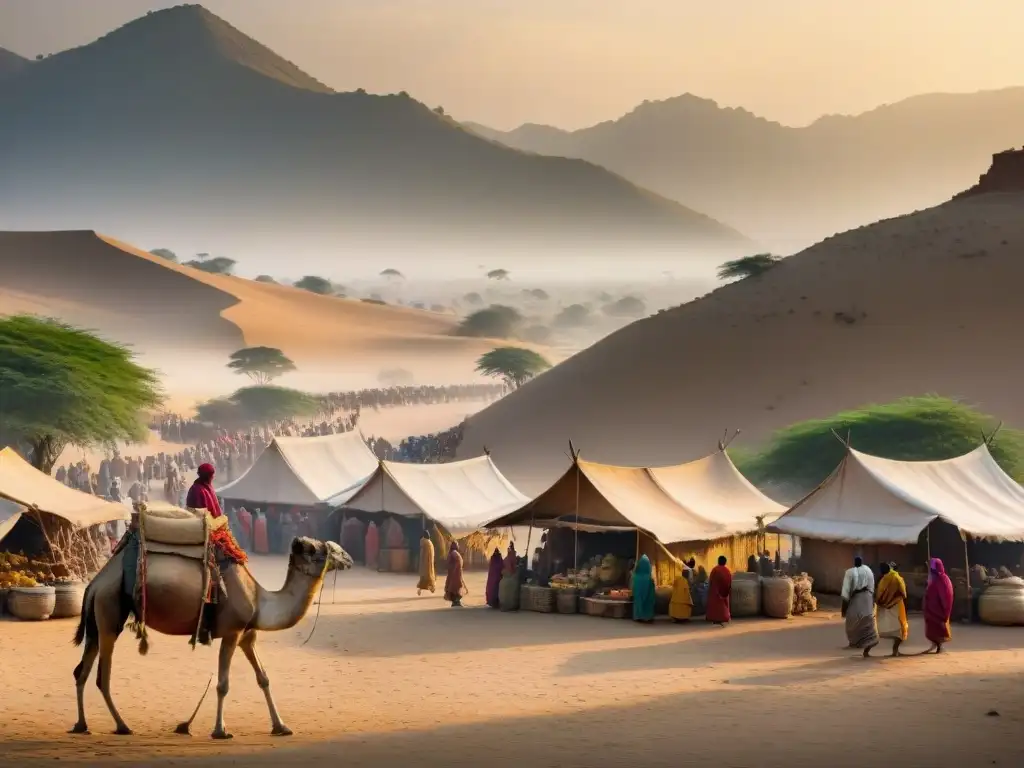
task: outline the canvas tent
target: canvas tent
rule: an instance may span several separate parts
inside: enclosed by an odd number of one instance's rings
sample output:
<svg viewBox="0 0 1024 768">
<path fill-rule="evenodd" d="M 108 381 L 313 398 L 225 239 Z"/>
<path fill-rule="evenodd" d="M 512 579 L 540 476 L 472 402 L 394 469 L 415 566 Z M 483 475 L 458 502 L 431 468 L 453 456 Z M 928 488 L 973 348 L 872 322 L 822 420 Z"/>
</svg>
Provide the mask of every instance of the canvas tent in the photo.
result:
<svg viewBox="0 0 1024 768">
<path fill-rule="evenodd" d="M 378 461 L 357 430 L 345 433 L 312 437 L 276 437 L 260 455 L 249 470 L 238 479 L 215 490 L 224 499 L 255 504 L 309 507 L 322 505 L 337 506 L 348 500 L 376 469 Z"/>
<path fill-rule="evenodd" d="M 81 528 L 117 520 L 130 520 L 130 510 L 125 506 L 71 488 L 34 468 L 11 448 L 0 449 L 0 499 L 7 502 L 0 510 L 0 530 L 6 525 L 8 532 L 17 520 L 10 522 L 12 516 L 19 516 L 27 509 L 49 514 L 62 518 L 76 527 Z"/>
<path fill-rule="evenodd" d="M 18 504 L 0 498 L 0 542 L 20 519 L 25 508 Z"/>
<path fill-rule="evenodd" d="M 938 461 L 895 461 L 865 454 L 849 448 L 841 464 L 825 482 L 768 527 L 769 531 L 822 540 L 855 544 L 914 544 L 933 521 L 941 519 L 972 538 L 1024 542 L 1024 489 L 1003 471 L 984 444 L 972 452 L 953 459 Z"/>
<path fill-rule="evenodd" d="M 785 509 L 764 496 L 739 473 L 723 449 L 691 463 L 665 467 L 621 467 L 576 459 L 566 473 L 537 498 L 511 513 L 493 520 L 490 526 L 521 525 L 554 526 L 579 524 L 581 530 L 603 528 L 637 529 L 647 533 L 663 543 L 710 541 L 756 530 L 759 518 L 770 520 L 779 516 Z"/>
<path fill-rule="evenodd" d="M 416 464 L 380 461 L 375 472 L 343 506 L 344 510 L 368 513 L 386 513 L 409 518 L 425 518 L 432 521 L 452 537 L 460 538 L 481 529 L 492 519 L 524 505 L 529 501 L 502 475 L 488 455 L 468 460 L 435 464 Z"/>
</svg>

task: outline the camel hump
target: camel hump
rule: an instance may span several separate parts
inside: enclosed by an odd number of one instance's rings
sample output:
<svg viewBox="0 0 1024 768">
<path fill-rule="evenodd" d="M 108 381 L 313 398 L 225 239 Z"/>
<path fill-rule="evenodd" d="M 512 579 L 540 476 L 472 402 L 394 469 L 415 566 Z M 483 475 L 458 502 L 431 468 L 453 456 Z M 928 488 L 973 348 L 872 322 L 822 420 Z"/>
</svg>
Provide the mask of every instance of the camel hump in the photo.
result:
<svg viewBox="0 0 1024 768">
<path fill-rule="evenodd" d="M 203 517 L 189 511 L 167 508 L 184 516 L 166 516 L 162 514 L 156 514 L 148 509 L 140 513 L 140 521 L 145 541 L 178 546 L 202 546 L 207 543 L 208 534 L 225 527 L 228 522 L 226 516 L 212 517 L 207 513 Z"/>
</svg>

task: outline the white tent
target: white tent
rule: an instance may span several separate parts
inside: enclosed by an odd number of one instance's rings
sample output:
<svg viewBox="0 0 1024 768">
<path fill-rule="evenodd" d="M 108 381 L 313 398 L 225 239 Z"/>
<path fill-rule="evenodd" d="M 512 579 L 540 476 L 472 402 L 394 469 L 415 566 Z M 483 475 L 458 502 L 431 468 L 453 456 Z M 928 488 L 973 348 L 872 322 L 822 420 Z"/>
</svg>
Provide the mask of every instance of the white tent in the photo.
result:
<svg viewBox="0 0 1024 768">
<path fill-rule="evenodd" d="M 377 469 L 365 484 L 343 505 L 344 509 L 372 513 L 384 512 L 405 517 L 426 517 L 444 529 L 452 536 L 458 538 L 478 530 L 494 518 L 520 507 L 529 501 L 502 475 L 488 455 L 468 460 L 436 464 L 415 464 L 381 461 Z"/>
<path fill-rule="evenodd" d="M 944 461 L 899 461 L 880 458 L 849 449 L 842 463 L 828 479 L 769 527 L 768 531 L 830 541 L 869 544 L 913 544 L 932 521 L 941 519 L 973 537 L 1024 542 L 1024 489 L 1000 469 L 985 444 L 965 455 Z"/>
<path fill-rule="evenodd" d="M 685 464 L 666 467 L 621 467 L 577 459 L 565 474 L 540 496 L 512 513 L 493 520 L 489 526 L 520 525 L 559 526 L 578 524 L 581 530 L 626 528 L 643 530 L 664 544 L 683 542 L 712 541 L 757 530 L 759 518 L 772 521 L 785 509 L 764 496 L 740 474 L 723 450 L 704 458 Z"/>
<path fill-rule="evenodd" d="M 255 504 L 275 504 L 295 506 L 338 505 L 350 498 L 376 469 L 379 462 L 357 430 L 345 433 L 313 437 L 278 437 L 263 451 L 249 470 L 238 479 L 215 490 L 224 499 Z"/>
<path fill-rule="evenodd" d="M 4 520 L 10 521 L 13 514 L 25 511 L 11 508 L 11 504 L 60 517 L 78 527 L 85 527 L 117 520 L 130 520 L 131 512 L 127 507 L 71 488 L 33 467 L 9 447 L 0 451 L 0 498 L 8 502 L 4 509 L 0 509 L 0 526 L 5 525 Z"/>
</svg>

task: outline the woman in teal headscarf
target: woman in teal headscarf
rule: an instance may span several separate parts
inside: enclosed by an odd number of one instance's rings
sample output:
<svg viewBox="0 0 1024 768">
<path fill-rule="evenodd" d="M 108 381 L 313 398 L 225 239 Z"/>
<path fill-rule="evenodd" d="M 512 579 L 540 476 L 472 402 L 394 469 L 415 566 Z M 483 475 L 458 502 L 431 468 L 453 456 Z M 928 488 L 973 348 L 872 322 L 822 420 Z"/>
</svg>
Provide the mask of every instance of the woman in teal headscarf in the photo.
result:
<svg viewBox="0 0 1024 768">
<path fill-rule="evenodd" d="M 641 556 L 634 569 L 632 581 L 633 611 L 633 620 L 650 624 L 654 620 L 655 602 L 655 586 L 652 576 L 652 563 L 646 554 Z"/>
</svg>

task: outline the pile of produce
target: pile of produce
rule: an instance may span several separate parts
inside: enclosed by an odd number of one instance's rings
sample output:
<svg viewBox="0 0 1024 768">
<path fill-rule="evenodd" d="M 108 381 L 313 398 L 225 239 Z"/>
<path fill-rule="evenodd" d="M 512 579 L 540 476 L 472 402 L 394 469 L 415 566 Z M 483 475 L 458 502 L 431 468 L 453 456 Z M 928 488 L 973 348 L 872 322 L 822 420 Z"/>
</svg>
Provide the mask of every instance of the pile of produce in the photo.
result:
<svg viewBox="0 0 1024 768">
<path fill-rule="evenodd" d="M 809 612 L 813 612 L 817 610 L 817 599 L 812 593 L 813 580 L 807 573 L 803 572 L 793 578 L 794 591 L 793 604 L 793 614 L 798 615 Z"/>
<path fill-rule="evenodd" d="M 627 601 L 632 599 L 632 591 L 629 589 L 611 589 L 597 596 L 604 599 L 623 600 Z"/>
<path fill-rule="evenodd" d="M 588 570 L 581 570 L 577 571 L 570 569 L 567 574 L 552 576 L 549 583 L 551 588 L 560 589 L 583 588 L 587 586 L 592 579 Z"/>
<path fill-rule="evenodd" d="M 23 555 L 8 553 L 0 553 L 0 589 L 7 589 L 17 587 L 33 587 L 45 583 L 50 583 L 54 581 L 54 576 L 48 564 L 34 561 Z"/>
</svg>

